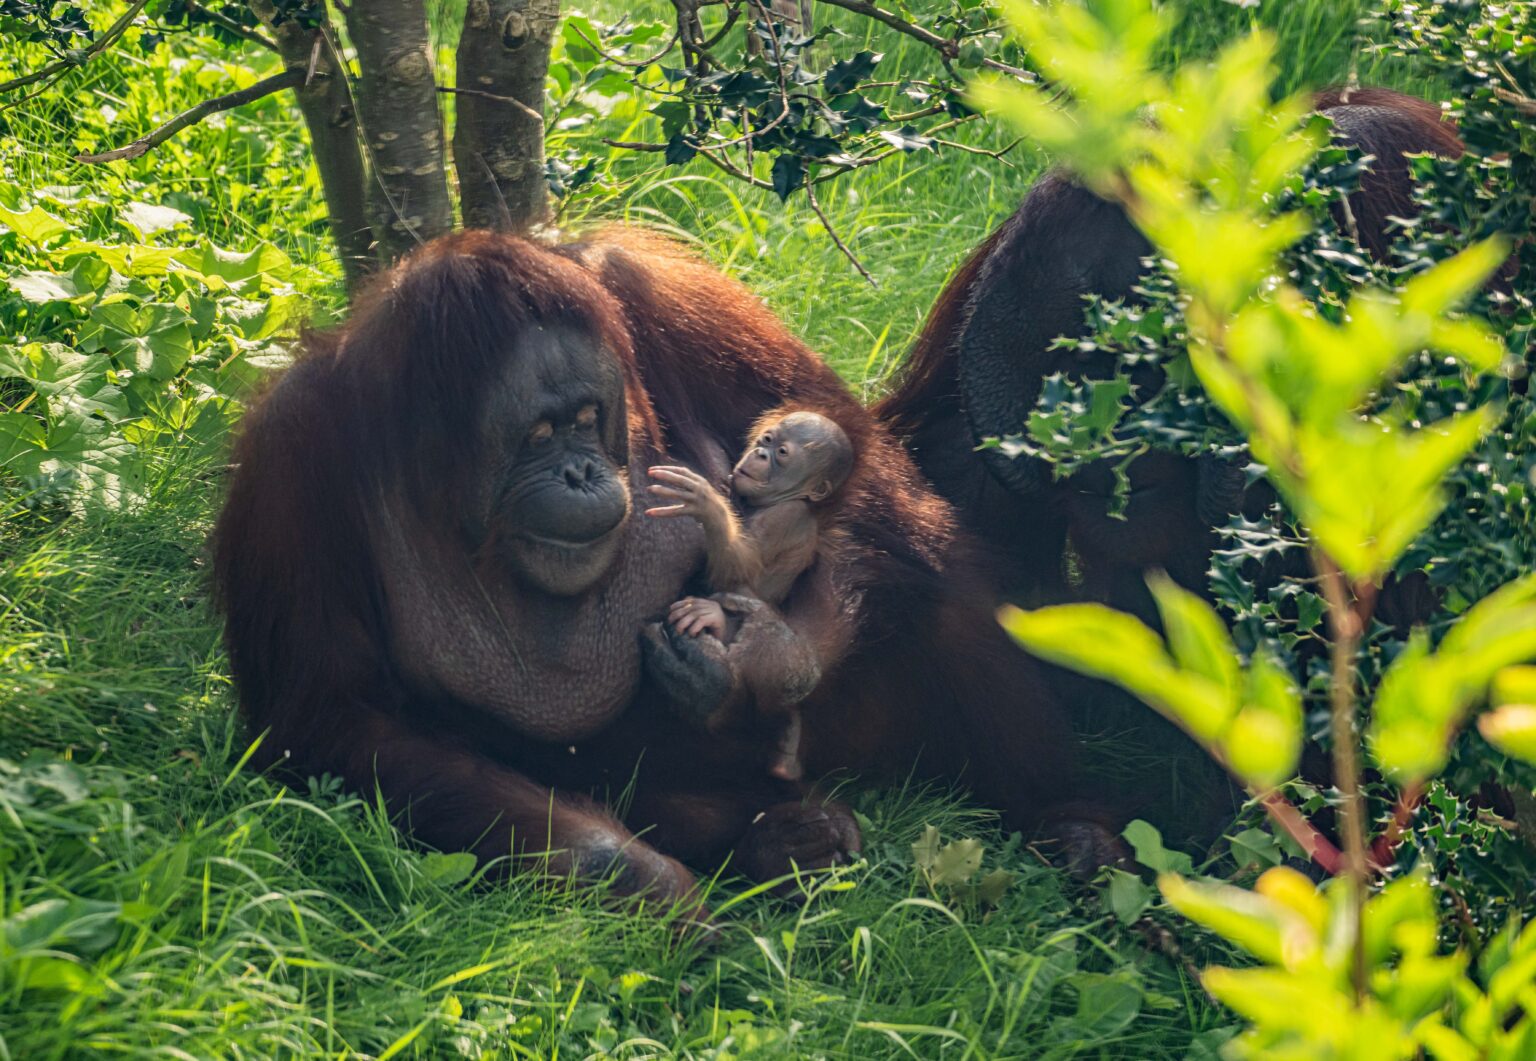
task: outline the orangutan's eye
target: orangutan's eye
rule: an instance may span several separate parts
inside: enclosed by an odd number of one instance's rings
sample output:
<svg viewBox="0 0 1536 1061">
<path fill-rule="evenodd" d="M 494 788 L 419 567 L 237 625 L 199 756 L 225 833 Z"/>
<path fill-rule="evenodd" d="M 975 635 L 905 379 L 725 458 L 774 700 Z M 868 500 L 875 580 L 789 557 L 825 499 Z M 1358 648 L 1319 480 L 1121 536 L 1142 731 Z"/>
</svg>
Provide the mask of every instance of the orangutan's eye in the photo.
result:
<svg viewBox="0 0 1536 1061">
<path fill-rule="evenodd" d="M 598 419 L 598 407 L 594 404 L 587 404 L 580 409 L 575 418 L 575 423 L 578 428 L 584 430 L 590 430 L 596 426 Z"/>
<path fill-rule="evenodd" d="M 782 458 L 787 458 L 790 452 L 789 447 L 781 445 L 778 449 L 778 455 Z"/>
<path fill-rule="evenodd" d="M 554 431 L 552 423 L 546 420 L 541 420 L 533 427 L 528 436 L 529 443 L 533 445 L 539 445 L 547 442 L 552 438 Z"/>
</svg>

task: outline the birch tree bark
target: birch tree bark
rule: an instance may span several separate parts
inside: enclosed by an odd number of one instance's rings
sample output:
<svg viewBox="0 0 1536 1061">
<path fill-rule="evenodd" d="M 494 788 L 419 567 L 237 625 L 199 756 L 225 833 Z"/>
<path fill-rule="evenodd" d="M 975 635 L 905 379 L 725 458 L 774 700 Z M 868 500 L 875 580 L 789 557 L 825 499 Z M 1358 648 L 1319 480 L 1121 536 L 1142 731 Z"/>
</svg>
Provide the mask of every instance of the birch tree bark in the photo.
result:
<svg viewBox="0 0 1536 1061">
<path fill-rule="evenodd" d="M 391 261 L 425 241 L 452 230 L 453 212 L 446 179 L 443 123 L 438 106 L 424 0 L 354 0 L 345 9 L 348 31 L 357 55 L 360 74 L 355 93 L 364 141 L 371 159 L 374 178 L 368 186 L 369 212 L 383 257 Z"/>
<path fill-rule="evenodd" d="M 329 223 L 349 290 L 353 288 L 379 265 L 374 236 L 365 204 L 368 178 L 359 141 L 357 122 L 343 66 L 333 47 L 334 35 L 322 3 L 315 3 L 308 15 L 319 20 L 318 27 L 308 27 L 293 17 L 280 20 L 273 0 L 250 0 L 250 7 L 271 34 L 287 69 L 303 71 L 305 80 L 294 91 L 308 131 L 327 206 Z"/>
<path fill-rule="evenodd" d="M 547 221 L 550 214 L 545 169 L 543 103 L 550 50 L 559 19 L 559 0 L 469 0 L 457 53 L 457 120 L 453 146 L 465 227 L 525 229 Z"/>
</svg>

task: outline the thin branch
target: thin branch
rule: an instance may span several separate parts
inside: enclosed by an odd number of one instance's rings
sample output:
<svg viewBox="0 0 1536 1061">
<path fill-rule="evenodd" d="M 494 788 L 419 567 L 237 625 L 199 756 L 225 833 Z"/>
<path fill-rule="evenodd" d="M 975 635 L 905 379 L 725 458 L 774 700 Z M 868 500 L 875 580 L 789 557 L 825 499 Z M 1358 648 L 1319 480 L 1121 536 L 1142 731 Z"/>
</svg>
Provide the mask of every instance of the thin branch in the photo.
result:
<svg viewBox="0 0 1536 1061">
<path fill-rule="evenodd" d="M 125 146 L 97 154 L 75 155 L 75 161 L 95 164 L 138 158 L 184 129 L 199 122 L 212 114 L 232 109 L 265 97 L 285 89 L 301 87 L 305 81 L 304 72 L 294 68 L 262 80 L 245 89 L 204 101 L 183 112 L 145 136 Z"/>
<path fill-rule="evenodd" d="M 585 43 L 597 54 L 606 61 L 617 66 L 634 69 L 642 69 L 655 63 L 668 54 L 677 44 L 681 35 L 681 27 L 675 28 L 670 38 L 653 56 L 640 60 L 629 60 L 607 51 L 599 44 L 587 36 L 578 25 L 573 22 L 568 24 Z"/>
<path fill-rule="evenodd" d="M 864 0 L 818 0 L 823 3 L 868 17 L 936 50 L 948 61 L 959 57 L 959 41 L 938 35 Z M 988 58 L 983 58 L 980 65 L 1029 81 L 1035 81 L 1037 77 L 1028 71 Z"/>
<path fill-rule="evenodd" d="M 1394 807 L 1393 814 L 1384 831 L 1376 837 L 1371 846 L 1370 860 L 1376 872 L 1381 872 L 1390 867 L 1395 859 L 1397 850 L 1421 801 L 1423 793 L 1422 786 L 1415 784 L 1404 788 L 1400 793 Z"/>
<path fill-rule="evenodd" d="M 772 184 L 745 172 L 724 158 L 717 155 L 712 148 L 696 147 L 697 154 L 727 174 L 755 187 L 770 190 L 774 190 Z M 669 148 L 669 144 L 634 141 L 621 141 L 604 138 L 600 142 L 617 149 L 650 153 L 664 152 Z"/>
<path fill-rule="evenodd" d="M 878 289 L 880 285 L 841 238 L 820 205 L 812 184 L 807 183 L 805 189 L 809 203 L 830 238 L 839 250 L 872 287 Z"/>
<path fill-rule="evenodd" d="M 77 60 L 68 58 L 55 61 L 30 74 L 24 75 L 0 84 L 0 94 L 30 85 L 71 68 L 85 65 L 113 43 L 126 31 L 142 9 L 146 6 L 149 0 L 136 0 L 129 9 L 99 38 L 86 48 L 82 57 Z"/>
<path fill-rule="evenodd" d="M 196 0 L 186 0 L 186 7 L 189 12 L 195 12 L 227 31 L 249 42 L 275 52 L 279 51 L 278 44 L 257 31 L 245 26 L 223 14 L 204 6 Z"/>
<path fill-rule="evenodd" d="M 973 154 L 981 155 L 1004 161 L 1004 157 L 1022 142 L 1022 138 L 1017 138 L 1004 147 L 996 150 L 989 149 L 940 138 L 933 138 L 936 143 L 947 148 Z"/>
<path fill-rule="evenodd" d="M 481 90 L 444 86 L 437 86 L 437 93 L 471 96 L 509 105 L 541 123 L 544 121 L 543 114 L 519 100 L 512 97 L 495 94 Z M 659 145 L 664 149 L 666 145 Z"/>
</svg>

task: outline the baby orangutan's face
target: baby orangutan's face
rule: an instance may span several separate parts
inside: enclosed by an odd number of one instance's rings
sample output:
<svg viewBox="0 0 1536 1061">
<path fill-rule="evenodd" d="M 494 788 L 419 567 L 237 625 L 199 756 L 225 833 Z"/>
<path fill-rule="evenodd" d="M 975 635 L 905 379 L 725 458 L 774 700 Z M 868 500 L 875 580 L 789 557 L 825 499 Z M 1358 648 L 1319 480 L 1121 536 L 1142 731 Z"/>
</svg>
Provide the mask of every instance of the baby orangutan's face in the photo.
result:
<svg viewBox="0 0 1536 1061">
<path fill-rule="evenodd" d="M 848 476 L 853 464 L 852 446 L 843 430 L 831 419 L 813 412 L 793 412 L 769 424 L 741 456 L 731 475 L 732 492 L 751 507 L 765 507 L 796 498 L 818 503 L 834 492 Z"/>
</svg>

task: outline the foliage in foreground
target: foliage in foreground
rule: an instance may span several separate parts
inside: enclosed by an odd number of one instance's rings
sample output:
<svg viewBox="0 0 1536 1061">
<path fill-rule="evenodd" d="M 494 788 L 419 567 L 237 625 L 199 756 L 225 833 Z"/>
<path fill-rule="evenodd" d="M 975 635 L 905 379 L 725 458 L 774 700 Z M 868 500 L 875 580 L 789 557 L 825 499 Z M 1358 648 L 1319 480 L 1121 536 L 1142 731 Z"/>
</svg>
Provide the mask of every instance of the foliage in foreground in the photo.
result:
<svg viewBox="0 0 1536 1061">
<path fill-rule="evenodd" d="M 1163 258 L 1183 327 L 1188 369 L 1279 495 L 1313 563 L 1313 588 L 1322 595 L 1330 664 L 1325 678 L 1341 844 L 1335 849 L 1276 788 L 1295 774 L 1305 733 L 1301 692 L 1265 644 L 1250 645 L 1246 662 L 1214 607 L 1164 577 L 1151 579 L 1163 633 L 1099 604 L 1070 605 L 1005 615 L 1005 624 L 1023 644 L 1046 658 L 1120 684 L 1183 728 L 1247 787 L 1292 843 L 1333 878 L 1320 888 L 1289 866 L 1269 868 L 1250 889 L 1163 871 L 1158 884 L 1171 907 L 1253 955 L 1258 968 L 1209 968 L 1203 985 L 1249 1024 L 1224 1050 L 1232 1058 L 1407 1059 L 1427 1051 L 1442 1061 L 1529 1057 L 1536 1048 L 1536 923 L 1522 925 L 1518 911 L 1480 947 L 1475 966 L 1464 948 L 1446 946 L 1427 867 L 1393 873 L 1392 855 L 1430 780 L 1445 768 L 1454 739 L 1475 707 L 1493 698 L 1477 727 L 1503 753 L 1536 762 L 1532 668 L 1518 666 L 1536 655 L 1536 576 L 1527 575 L 1496 590 L 1465 611 L 1435 645 L 1419 630 L 1380 676 L 1367 721 L 1357 700 L 1359 649 L 1386 578 L 1450 500 L 1442 483 L 1504 418 L 1498 401 L 1461 402 L 1443 412 L 1392 386 L 1424 349 L 1454 358 L 1456 374 L 1510 373 L 1502 347 L 1485 325 L 1455 312 L 1504 265 L 1512 242 L 1494 235 L 1440 261 L 1423 254 L 1394 288 L 1356 287 L 1328 302 L 1299 288 L 1281 255 L 1308 231 L 1300 173 L 1323 144 L 1303 95 L 1271 102 L 1273 42 L 1260 34 L 1232 43 L 1213 64 L 1159 74 L 1149 60 L 1169 21 L 1147 2 L 1010 7 L 1022 38 L 1073 102 L 1060 106 L 1042 92 L 985 82 L 977 96 L 1059 154 L 1098 192 L 1119 202 Z M 1363 745 L 1381 776 L 1398 788 L 1398 810 L 1374 839 L 1361 780 Z M 1486 44 L 1533 53 L 1529 17 L 1491 5 Z M 1524 203 L 1531 192 L 1505 188 Z"/>
</svg>

